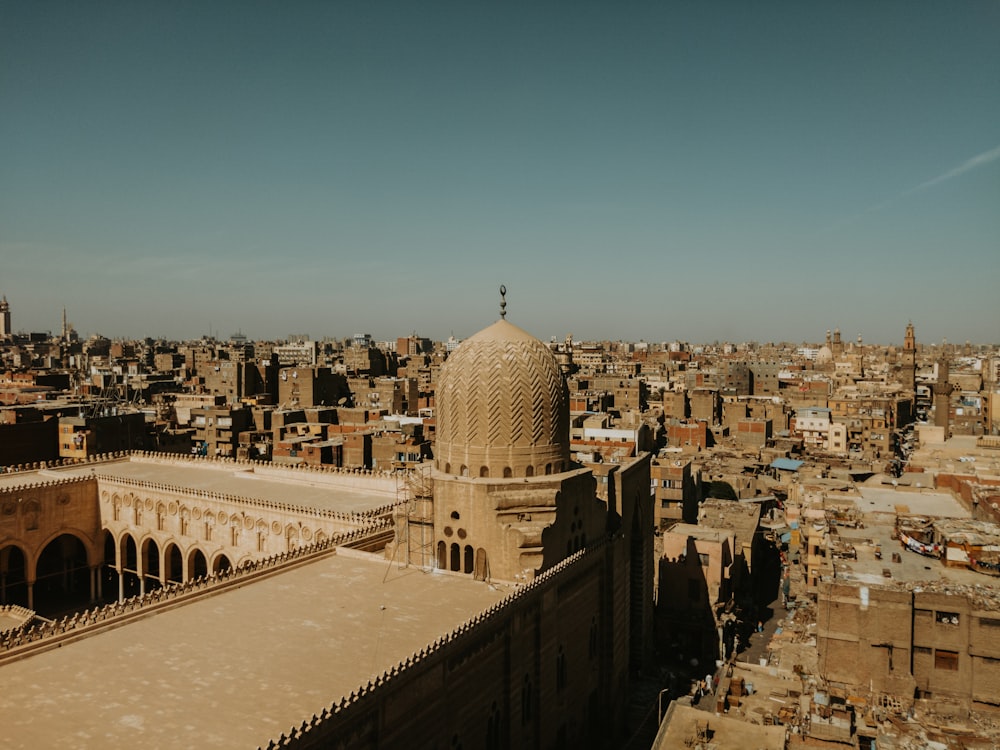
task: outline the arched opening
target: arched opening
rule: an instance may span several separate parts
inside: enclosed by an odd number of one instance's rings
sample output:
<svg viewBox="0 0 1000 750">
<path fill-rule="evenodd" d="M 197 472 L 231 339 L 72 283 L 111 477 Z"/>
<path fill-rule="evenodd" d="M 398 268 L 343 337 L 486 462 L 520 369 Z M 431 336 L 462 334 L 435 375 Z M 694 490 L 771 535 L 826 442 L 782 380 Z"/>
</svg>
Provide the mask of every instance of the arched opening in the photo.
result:
<svg viewBox="0 0 1000 750">
<path fill-rule="evenodd" d="M 460 545 L 454 542 L 451 546 L 451 560 L 449 569 L 453 571 L 460 571 L 461 561 L 461 554 Z"/>
<path fill-rule="evenodd" d="M 34 610 L 48 617 L 52 617 L 87 605 L 91 596 L 91 581 L 86 548 L 79 538 L 71 534 L 61 534 L 46 545 L 37 561 L 34 590 Z"/>
<path fill-rule="evenodd" d="M 534 467 L 530 465 L 526 467 L 525 472 L 525 476 L 528 477 L 533 477 L 534 475 Z"/>
<path fill-rule="evenodd" d="M 547 475 L 551 475 L 552 471 L 552 465 L 553 464 L 549 463 L 545 465 L 544 474 Z"/>
<path fill-rule="evenodd" d="M 219 574 L 232 569 L 232 564 L 228 557 L 224 554 L 221 554 L 214 560 L 212 568 L 214 574 Z"/>
<path fill-rule="evenodd" d="M 108 530 L 103 531 L 103 563 L 101 567 L 102 585 L 102 601 L 107 602 L 116 601 L 117 597 L 119 575 L 116 566 L 116 543 L 113 534 Z"/>
<path fill-rule="evenodd" d="M 470 575 L 473 571 L 474 563 L 474 550 L 470 545 L 466 545 L 464 549 L 464 565 L 463 572 Z"/>
<path fill-rule="evenodd" d="M 119 542 L 121 551 L 120 555 L 122 571 L 122 592 L 125 599 L 140 594 L 140 588 L 138 574 L 138 554 L 136 542 L 130 534 L 125 532 Z"/>
<path fill-rule="evenodd" d="M 512 469 L 509 467 L 504 467 L 503 473 L 503 477 L 506 478 L 512 478 L 513 474 Z"/>
<path fill-rule="evenodd" d="M 480 472 L 479 474 L 480 478 L 488 478 L 489 476 L 489 469 L 487 466 L 483 466 L 480 468 Z"/>
<path fill-rule="evenodd" d="M 158 545 L 154 539 L 146 539 L 142 545 L 143 575 L 145 582 L 145 590 L 148 592 L 154 589 L 161 587 L 160 576 L 160 560 L 159 562 L 160 551 Z"/>
<path fill-rule="evenodd" d="M 19 547 L 11 545 L 0 549 L 0 605 L 14 604 L 27 607 L 28 603 L 25 555 Z"/>
<path fill-rule="evenodd" d="M 446 462 L 444 466 L 444 473 L 450 474 L 451 472 L 451 466 L 450 462 Z"/>
<path fill-rule="evenodd" d="M 462 477 L 468 477 L 469 475 L 469 470 L 467 466 L 463 465 L 461 467 L 460 473 Z"/>
<path fill-rule="evenodd" d="M 178 584 L 183 583 L 183 557 L 179 548 L 175 543 L 169 543 L 166 547 L 164 553 L 164 565 L 167 581 Z"/>
<path fill-rule="evenodd" d="M 208 564 L 206 556 L 200 549 L 195 547 L 189 555 L 189 570 L 190 578 L 194 579 L 206 576 L 208 572 Z"/>
<path fill-rule="evenodd" d="M 437 545 L 437 569 L 447 569 L 447 544 L 443 541 L 439 541 Z"/>
</svg>

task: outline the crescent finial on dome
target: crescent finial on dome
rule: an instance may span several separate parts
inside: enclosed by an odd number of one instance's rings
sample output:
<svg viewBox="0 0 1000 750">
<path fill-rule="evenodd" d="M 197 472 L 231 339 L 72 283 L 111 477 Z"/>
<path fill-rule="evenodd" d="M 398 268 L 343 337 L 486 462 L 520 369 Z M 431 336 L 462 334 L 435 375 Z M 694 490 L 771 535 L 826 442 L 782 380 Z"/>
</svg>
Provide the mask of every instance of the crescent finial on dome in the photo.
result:
<svg viewBox="0 0 1000 750">
<path fill-rule="evenodd" d="M 501 297 L 500 310 L 501 319 L 505 319 L 506 313 L 506 302 L 505 298 L 506 294 L 506 288 L 504 284 L 501 284 L 499 289 Z"/>
</svg>

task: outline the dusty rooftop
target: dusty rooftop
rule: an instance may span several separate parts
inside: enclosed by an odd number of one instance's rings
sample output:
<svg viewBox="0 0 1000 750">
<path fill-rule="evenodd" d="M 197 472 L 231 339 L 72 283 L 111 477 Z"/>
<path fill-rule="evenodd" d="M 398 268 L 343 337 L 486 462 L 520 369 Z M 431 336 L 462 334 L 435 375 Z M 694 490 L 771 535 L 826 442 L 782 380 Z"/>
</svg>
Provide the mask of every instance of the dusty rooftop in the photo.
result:
<svg viewBox="0 0 1000 750">
<path fill-rule="evenodd" d="M 369 485 L 363 489 L 349 485 L 351 475 L 269 468 L 259 469 L 255 465 L 242 464 L 186 461 L 182 459 L 158 462 L 134 458 L 0 475 L 0 489 L 37 482 L 58 480 L 73 476 L 90 476 L 92 471 L 100 475 L 167 485 L 195 491 L 205 491 L 245 497 L 262 501 L 351 513 L 355 513 L 386 506 L 396 500 L 394 479 L 377 480 L 359 476 L 356 485 Z"/>
<path fill-rule="evenodd" d="M 858 508 L 864 513 L 894 513 L 897 506 L 906 505 L 909 513 L 919 515 L 955 518 L 968 518 L 971 514 L 947 491 L 895 489 L 891 486 L 884 486 L 874 478 L 867 483 L 858 487 L 861 497 L 856 502 Z"/>
<path fill-rule="evenodd" d="M 468 577 L 400 568 L 381 559 L 343 551 L 240 588 L 236 588 L 4 665 L 0 671 L 0 730 L 7 748 L 69 747 L 250 748 L 266 743 L 490 606 L 507 593 Z"/>
<path fill-rule="evenodd" d="M 708 713 L 675 700 L 670 705 L 652 746 L 652 750 L 671 750 L 675 748 L 758 748 L 762 750 L 782 750 L 785 746 L 785 726 L 758 726 L 736 719 Z"/>
<path fill-rule="evenodd" d="M 891 514 L 865 514 L 863 529 L 836 527 L 836 533 L 830 535 L 833 548 L 854 553 L 857 558 L 833 556 L 835 579 L 867 585 L 911 589 L 939 590 L 966 594 L 990 609 L 1000 609 L 1000 591 L 994 578 L 965 568 L 948 567 L 940 560 L 905 549 L 898 539 L 893 539 L 895 516 Z M 899 562 L 894 562 L 893 553 L 899 555 Z"/>
</svg>

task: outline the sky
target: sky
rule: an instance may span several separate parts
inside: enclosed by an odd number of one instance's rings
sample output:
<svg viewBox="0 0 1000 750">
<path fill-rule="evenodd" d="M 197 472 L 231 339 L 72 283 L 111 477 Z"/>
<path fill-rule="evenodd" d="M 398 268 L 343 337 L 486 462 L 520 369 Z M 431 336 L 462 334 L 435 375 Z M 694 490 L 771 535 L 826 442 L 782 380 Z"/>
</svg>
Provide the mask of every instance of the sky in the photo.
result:
<svg viewBox="0 0 1000 750">
<path fill-rule="evenodd" d="M 922 1 L 736 2 L 348 2 L 73 2 L 0 0 L 0 292 L 9 300 L 15 331 L 59 331 L 63 309 L 82 336 L 191 338 L 240 332 L 253 339 L 369 333 L 379 340 L 415 333 L 435 339 L 467 337 L 499 318 L 499 284 L 507 285 L 507 319 L 543 339 L 682 341 L 822 341 L 828 328 L 867 342 L 900 343 L 909 320 L 921 342 L 998 342 L 1000 334 L 1000 2 Z"/>
</svg>

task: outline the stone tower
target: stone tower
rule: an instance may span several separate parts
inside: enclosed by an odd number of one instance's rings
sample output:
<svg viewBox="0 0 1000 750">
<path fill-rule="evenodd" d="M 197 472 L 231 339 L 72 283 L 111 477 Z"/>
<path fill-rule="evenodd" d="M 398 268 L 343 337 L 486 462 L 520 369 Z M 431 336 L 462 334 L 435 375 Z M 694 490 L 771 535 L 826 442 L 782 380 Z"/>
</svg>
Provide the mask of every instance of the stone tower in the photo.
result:
<svg viewBox="0 0 1000 750">
<path fill-rule="evenodd" d="M 0 338 L 6 337 L 12 335 L 11 322 L 10 306 L 4 295 L 1 301 L 0 299 Z"/>
<path fill-rule="evenodd" d="M 945 428 L 945 438 L 948 438 L 948 430 L 950 419 L 950 395 L 952 391 L 952 386 L 949 381 L 949 364 L 947 358 L 943 357 L 938 362 L 938 379 L 933 385 L 934 408 L 935 416 L 935 425 Z"/>
<path fill-rule="evenodd" d="M 900 378 L 904 387 L 911 391 L 915 391 L 915 367 L 916 346 L 913 322 L 909 322 L 906 328 L 903 349 L 901 353 L 901 374 Z"/>
</svg>

